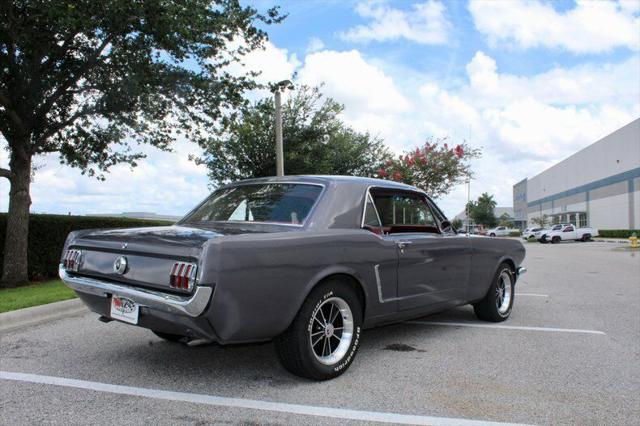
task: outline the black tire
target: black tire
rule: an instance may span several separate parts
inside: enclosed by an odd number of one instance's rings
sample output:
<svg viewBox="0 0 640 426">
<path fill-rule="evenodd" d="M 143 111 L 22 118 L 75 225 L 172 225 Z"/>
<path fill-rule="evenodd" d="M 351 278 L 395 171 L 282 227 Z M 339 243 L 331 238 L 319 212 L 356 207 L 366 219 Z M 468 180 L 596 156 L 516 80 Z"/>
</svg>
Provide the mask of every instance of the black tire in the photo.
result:
<svg viewBox="0 0 640 426">
<path fill-rule="evenodd" d="M 555 236 L 551 239 L 551 243 L 553 244 L 557 244 L 560 243 L 561 239 L 559 238 L 561 237 Z"/>
<path fill-rule="evenodd" d="M 167 333 L 151 330 L 155 335 L 163 339 L 164 340 L 171 342 L 178 342 L 186 336 Z"/>
<path fill-rule="evenodd" d="M 584 234 L 582 237 L 581 241 L 586 242 L 590 240 L 591 239 L 591 235 L 589 234 Z"/>
<path fill-rule="evenodd" d="M 544 237 L 543 235 L 539 241 L 539 242 L 543 244 L 547 244 L 548 242 L 547 237 L 546 239 L 546 235 Z"/>
<path fill-rule="evenodd" d="M 491 233 L 490 236 L 490 237 L 494 237 L 497 235 L 495 233 Z"/>
<path fill-rule="evenodd" d="M 298 376 L 315 380 L 326 380 L 334 378 L 344 373 L 353 361 L 359 346 L 362 323 L 362 305 L 355 290 L 345 283 L 339 280 L 330 280 L 318 286 L 309 294 L 292 323 L 286 331 L 275 339 L 276 350 L 282 365 L 290 372 Z M 350 341 L 346 340 L 337 343 L 331 338 L 342 339 L 343 335 L 326 338 L 320 333 L 321 342 L 312 347 L 311 334 L 317 334 L 322 330 L 327 331 L 315 319 L 317 314 L 320 318 L 329 308 L 334 309 L 336 303 L 346 303 L 351 312 L 352 331 Z M 333 324 L 342 324 L 342 330 L 348 329 L 348 311 L 340 310 L 343 314 L 338 313 Z M 323 362 L 319 359 L 324 358 L 324 346 L 320 355 L 316 354 L 325 340 L 336 344 L 336 350 L 329 344 L 327 359 Z M 336 357 L 335 362 L 331 363 L 331 357 Z"/>
<path fill-rule="evenodd" d="M 485 321 L 496 322 L 501 322 L 507 319 L 511 313 L 514 301 L 515 274 L 511 267 L 506 263 L 502 263 L 499 267 L 485 296 L 481 301 L 473 305 L 474 311 L 478 318 Z M 503 273 L 508 275 L 510 289 L 508 302 L 500 308 L 498 306 L 499 294 L 498 289 Z"/>
</svg>

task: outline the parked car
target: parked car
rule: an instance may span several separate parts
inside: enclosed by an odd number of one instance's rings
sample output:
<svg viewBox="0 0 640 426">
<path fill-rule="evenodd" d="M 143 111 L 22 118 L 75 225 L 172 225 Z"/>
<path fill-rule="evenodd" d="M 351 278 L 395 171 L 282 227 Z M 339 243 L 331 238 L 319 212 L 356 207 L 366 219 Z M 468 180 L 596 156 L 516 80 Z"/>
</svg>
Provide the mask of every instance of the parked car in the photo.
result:
<svg viewBox="0 0 640 426">
<path fill-rule="evenodd" d="M 508 236 L 511 231 L 512 230 L 504 226 L 499 226 L 494 228 L 487 230 L 487 235 L 491 237 L 502 236 Z"/>
<path fill-rule="evenodd" d="M 523 271 L 524 246 L 517 240 L 477 238 L 456 233 L 443 213 L 424 192 L 414 187 L 385 180 L 345 177 L 291 176 L 249 180 L 221 187 L 173 226 L 129 229 L 75 231 L 69 234 L 64 247 L 58 274 L 104 322 L 115 320 L 146 328 L 165 340 L 197 344 L 211 342 L 226 344 L 273 340 L 283 367 L 297 375 L 318 380 L 330 379 L 343 373 L 352 362 L 363 338 L 362 329 L 414 318 L 470 303 L 481 320 L 499 322 L 508 318 L 513 308 L 515 283 Z"/>
<path fill-rule="evenodd" d="M 534 233 L 534 236 L 539 242 L 544 243 L 549 243 L 547 242 L 551 241 L 546 238 L 548 232 L 555 231 L 562 229 L 563 225 L 564 226 L 568 224 L 556 224 L 549 228 L 544 228 Z"/>
<path fill-rule="evenodd" d="M 552 243 L 558 243 L 562 241 L 572 240 L 579 241 L 588 241 L 593 237 L 598 235 L 598 230 L 590 227 L 578 228 L 572 224 L 562 225 L 560 229 L 549 231 L 544 238 Z"/>
<path fill-rule="evenodd" d="M 536 232 L 540 232 L 546 228 L 538 227 L 536 228 L 527 228 L 523 231 L 522 235 L 522 239 L 527 240 L 535 237 Z"/>
</svg>

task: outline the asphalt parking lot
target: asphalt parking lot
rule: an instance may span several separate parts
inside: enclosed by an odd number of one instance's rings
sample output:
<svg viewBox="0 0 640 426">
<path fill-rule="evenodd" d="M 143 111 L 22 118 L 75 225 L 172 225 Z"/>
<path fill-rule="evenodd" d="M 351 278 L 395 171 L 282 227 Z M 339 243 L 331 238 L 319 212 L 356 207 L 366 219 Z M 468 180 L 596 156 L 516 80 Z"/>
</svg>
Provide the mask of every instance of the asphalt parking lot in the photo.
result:
<svg viewBox="0 0 640 426">
<path fill-rule="evenodd" d="M 214 345 L 191 348 L 162 341 L 146 330 L 114 323 L 104 324 L 88 313 L 17 331 L 0 336 L 0 419 L 2 424 L 208 424 L 368 424 L 378 421 L 432 424 L 462 424 L 466 421 L 538 424 L 638 424 L 640 414 L 640 253 L 616 249 L 617 244 L 595 242 L 553 245 L 527 244 L 526 274 L 517 285 L 514 311 L 510 319 L 497 327 L 478 321 L 469 306 L 415 321 L 366 331 L 358 356 L 348 372 L 333 381 L 314 383 L 290 375 L 278 364 L 272 344 L 225 347 Z"/>
</svg>

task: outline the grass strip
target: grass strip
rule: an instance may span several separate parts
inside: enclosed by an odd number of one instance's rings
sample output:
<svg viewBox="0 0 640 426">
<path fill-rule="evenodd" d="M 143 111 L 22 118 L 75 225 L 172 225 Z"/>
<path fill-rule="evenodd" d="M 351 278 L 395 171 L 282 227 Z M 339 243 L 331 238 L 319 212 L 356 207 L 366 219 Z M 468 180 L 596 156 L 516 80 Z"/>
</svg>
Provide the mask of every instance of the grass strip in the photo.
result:
<svg viewBox="0 0 640 426">
<path fill-rule="evenodd" d="M 75 298 L 76 296 L 74 291 L 66 286 L 60 279 L 50 281 L 34 283 L 21 287 L 5 289 L 0 289 L 0 313 L 35 306 L 42 305 L 54 302 Z"/>
</svg>

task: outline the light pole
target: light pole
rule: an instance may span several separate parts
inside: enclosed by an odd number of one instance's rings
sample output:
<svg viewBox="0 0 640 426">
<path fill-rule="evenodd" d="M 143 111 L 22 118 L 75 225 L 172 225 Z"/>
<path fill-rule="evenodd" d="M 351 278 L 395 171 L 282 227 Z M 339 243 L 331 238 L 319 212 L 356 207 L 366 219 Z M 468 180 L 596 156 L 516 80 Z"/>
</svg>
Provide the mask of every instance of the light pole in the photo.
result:
<svg viewBox="0 0 640 426">
<path fill-rule="evenodd" d="M 294 84 L 289 80 L 283 80 L 271 87 L 274 93 L 275 101 L 275 128 L 276 150 L 276 176 L 284 176 L 283 140 L 282 127 L 281 93 L 286 89 L 292 89 Z"/>
</svg>

